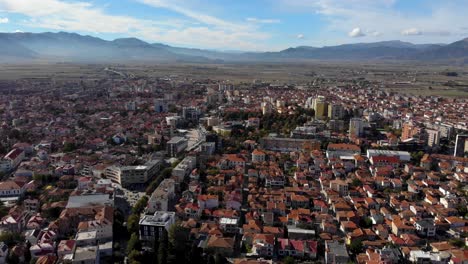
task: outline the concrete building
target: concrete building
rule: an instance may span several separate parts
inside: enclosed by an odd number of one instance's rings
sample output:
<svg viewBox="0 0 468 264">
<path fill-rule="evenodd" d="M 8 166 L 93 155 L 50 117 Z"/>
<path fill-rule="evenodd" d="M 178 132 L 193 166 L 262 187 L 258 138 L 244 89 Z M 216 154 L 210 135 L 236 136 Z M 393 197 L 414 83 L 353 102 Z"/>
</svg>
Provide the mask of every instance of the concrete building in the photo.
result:
<svg viewBox="0 0 468 264">
<path fill-rule="evenodd" d="M 161 211 L 157 211 L 150 215 L 144 215 L 140 218 L 139 225 L 139 236 L 140 240 L 149 242 L 153 242 L 157 239 L 162 239 L 164 232 L 167 236 L 169 230 L 171 226 L 175 224 L 175 212 Z"/>
<path fill-rule="evenodd" d="M 344 109 L 344 107 L 340 104 L 332 104 L 328 105 L 328 117 L 333 120 L 339 120 L 343 118 L 345 114 Z"/>
<path fill-rule="evenodd" d="M 125 187 L 134 184 L 143 184 L 154 177 L 160 170 L 162 163 L 160 160 L 152 160 L 147 162 L 143 165 L 135 166 L 124 166 L 120 167 L 116 166 L 111 166 L 107 168 L 104 172 L 107 178 Z"/>
<path fill-rule="evenodd" d="M 455 158 L 456 157 L 463 157 L 465 152 L 468 152 L 468 134 L 462 135 L 464 134 L 458 134 L 456 137 L 454 153 Z"/>
<path fill-rule="evenodd" d="M 435 147 L 439 145 L 440 144 L 441 132 L 437 130 L 427 129 L 426 131 L 428 136 L 427 145 L 430 147 Z"/>
<path fill-rule="evenodd" d="M 182 137 L 174 137 L 166 143 L 168 156 L 175 157 L 178 155 L 187 148 L 188 144 L 188 140 Z"/>
<path fill-rule="evenodd" d="M 327 117 L 328 106 L 326 102 L 325 103 L 325 99 L 323 96 L 319 96 L 313 100 L 313 108 L 315 111 L 315 118 L 318 119 L 323 119 Z"/>
<path fill-rule="evenodd" d="M 199 108 L 197 107 L 183 107 L 183 111 L 182 116 L 185 120 L 197 121 L 199 118 L 201 113 Z"/>
<path fill-rule="evenodd" d="M 347 264 L 350 259 L 348 252 L 347 252 L 345 244 L 337 241 L 326 241 L 325 244 L 325 263 L 330 264 Z"/>
<path fill-rule="evenodd" d="M 352 138 L 356 137 L 360 137 L 363 135 L 365 124 L 366 126 L 365 120 L 361 118 L 353 118 L 350 120 L 349 129 L 349 137 Z"/>
<path fill-rule="evenodd" d="M 385 156 L 390 157 L 392 156 L 397 157 L 402 161 L 409 161 L 411 160 L 411 156 L 409 152 L 405 151 L 382 150 L 380 149 L 368 149 L 367 151 L 367 155 L 368 159 L 369 159 L 374 156 Z"/>
<path fill-rule="evenodd" d="M 188 176 L 192 170 L 196 167 L 196 163 L 197 161 L 195 156 L 186 156 L 172 171 L 172 176 L 176 177 L 178 182 L 183 182 L 184 178 Z"/>
<path fill-rule="evenodd" d="M 175 198 L 175 179 L 164 179 L 158 187 L 152 194 L 148 202 L 147 210 L 146 214 L 153 214 L 157 211 L 168 211 L 170 201 Z"/>
<path fill-rule="evenodd" d="M 18 166 L 23 160 L 25 156 L 25 152 L 18 148 L 14 148 L 16 149 L 13 149 L 3 157 L 0 161 L 0 171 L 7 172 L 12 170 Z"/>
<path fill-rule="evenodd" d="M 154 108 L 157 113 L 161 113 L 169 111 L 168 110 L 168 105 L 166 101 L 167 100 L 161 99 L 155 99 L 154 102 Z"/>
</svg>

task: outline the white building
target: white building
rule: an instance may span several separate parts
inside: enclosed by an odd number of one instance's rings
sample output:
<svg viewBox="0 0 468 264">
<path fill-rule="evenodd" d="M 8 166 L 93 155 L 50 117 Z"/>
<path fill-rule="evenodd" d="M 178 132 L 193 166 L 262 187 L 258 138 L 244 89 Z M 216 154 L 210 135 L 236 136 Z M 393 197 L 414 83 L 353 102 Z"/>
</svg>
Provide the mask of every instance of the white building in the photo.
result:
<svg viewBox="0 0 468 264">
<path fill-rule="evenodd" d="M 145 241 L 154 242 L 156 238 L 162 239 L 164 231 L 167 235 L 167 233 L 171 227 L 171 226 L 175 224 L 175 212 L 161 211 L 157 211 L 152 215 L 144 215 L 140 218 L 139 225 L 139 234 L 140 240 Z"/>
<path fill-rule="evenodd" d="M 172 176 L 174 176 L 177 178 L 178 182 L 182 182 L 186 176 L 188 176 L 191 172 L 196 166 L 196 157 L 194 156 L 186 156 L 172 171 Z"/>
<path fill-rule="evenodd" d="M 104 173 L 108 179 L 114 182 L 118 183 L 123 186 L 128 186 L 134 184 L 141 184 L 145 183 L 156 175 L 160 170 L 162 162 L 158 160 L 150 160 L 143 165 L 135 166 L 124 166 L 120 167 L 114 166 L 107 167 Z"/>
<path fill-rule="evenodd" d="M 366 123 L 364 119 L 360 118 L 353 118 L 350 120 L 349 129 L 349 137 L 360 137 L 362 136 L 364 131 L 364 127 L 366 126 Z"/>
</svg>

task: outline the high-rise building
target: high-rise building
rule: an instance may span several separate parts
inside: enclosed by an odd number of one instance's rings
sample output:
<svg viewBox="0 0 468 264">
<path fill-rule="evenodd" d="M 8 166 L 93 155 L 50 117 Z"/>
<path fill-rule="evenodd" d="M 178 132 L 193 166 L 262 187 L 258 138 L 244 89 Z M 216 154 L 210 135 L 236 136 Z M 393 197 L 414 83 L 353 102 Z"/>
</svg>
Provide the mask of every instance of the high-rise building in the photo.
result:
<svg viewBox="0 0 468 264">
<path fill-rule="evenodd" d="M 332 104 L 328 105 L 328 117 L 332 120 L 339 120 L 343 118 L 345 113 L 344 112 L 344 107 L 340 104 Z"/>
<path fill-rule="evenodd" d="M 161 113 L 169 111 L 168 110 L 168 106 L 165 100 L 163 99 L 155 99 L 154 104 L 155 110 L 157 113 Z"/>
<path fill-rule="evenodd" d="M 321 96 L 316 97 L 318 98 L 313 99 L 313 108 L 315 112 L 315 118 L 320 119 L 324 119 L 326 116 L 327 118 L 327 111 L 328 109 L 327 104 L 325 100 L 325 97 Z"/>
<path fill-rule="evenodd" d="M 355 137 L 359 137 L 363 135 L 363 133 L 365 125 L 365 121 L 361 118 L 353 118 L 350 120 L 349 129 L 349 136 L 350 138 Z"/>
<path fill-rule="evenodd" d="M 437 130 L 426 129 L 428 130 L 426 130 L 428 137 L 427 145 L 430 147 L 434 147 L 439 145 L 440 144 L 441 132 Z"/>
<path fill-rule="evenodd" d="M 182 115 L 184 119 L 189 120 L 195 121 L 199 119 L 200 115 L 200 109 L 197 107 L 185 107 L 184 106 Z"/>
<path fill-rule="evenodd" d="M 408 122 L 404 124 L 403 125 L 401 139 L 403 141 L 407 140 L 412 138 L 420 132 L 420 128 L 416 126 L 411 122 Z"/>
<path fill-rule="evenodd" d="M 456 137 L 455 147 L 454 152 L 454 156 L 457 157 L 463 157 L 465 152 L 468 152 L 468 134 L 458 134 Z"/>
</svg>

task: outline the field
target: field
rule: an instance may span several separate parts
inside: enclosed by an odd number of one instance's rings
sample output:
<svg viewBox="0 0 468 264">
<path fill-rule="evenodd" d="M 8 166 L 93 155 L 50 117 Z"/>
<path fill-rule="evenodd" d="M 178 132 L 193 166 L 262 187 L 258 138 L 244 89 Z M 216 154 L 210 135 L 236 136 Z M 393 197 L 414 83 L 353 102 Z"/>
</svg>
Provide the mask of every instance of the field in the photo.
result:
<svg viewBox="0 0 468 264">
<path fill-rule="evenodd" d="M 196 80 L 209 79 L 230 82 L 236 84 L 242 83 L 249 84 L 256 80 L 277 84 L 284 84 L 301 85 L 320 80 L 320 86 L 324 87 L 342 84 L 353 80 L 358 81 L 366 80 L 386 90 L 417 95 L 435 95 L 451 97 L 468 97 L 468 67 L 419 64 L 407 64 L 395 62 L 379 63 L 323 62 L 306 62 L 308 63 L 284 64 L 277 63 L 263 64 L 193 64 L 119 65 L 73 64 L 40 64 L 26 65 L 6 64 L 0 65 L 0 80 L 15 80 L 33 78 L 52 78 L 58 81 L 75 80 L 79 79 L 86 80 L 94 80 L 106 78 L 110 78 L 111 74 L 103 69 L 110 67 L 129 76 L 144 77 L 170 77 L 177 80 L 191 79 Z M 459 76 L 447 76 L 446 72 L 455 72 Z M 112 78 L 121 78 L 119 75 Z"/>
</svg>

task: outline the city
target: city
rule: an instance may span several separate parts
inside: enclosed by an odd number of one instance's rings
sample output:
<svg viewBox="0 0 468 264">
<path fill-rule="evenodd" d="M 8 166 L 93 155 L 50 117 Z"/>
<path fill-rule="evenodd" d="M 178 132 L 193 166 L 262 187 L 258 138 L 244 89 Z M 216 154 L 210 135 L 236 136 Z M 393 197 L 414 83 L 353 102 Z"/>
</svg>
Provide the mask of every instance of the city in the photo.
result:
<svg viewBox="0 0 468 264">
<path fill-rule="evenodd" d="M 396 82 L 377 81 L 350 74 L 340 78 L 316 77 L 302 83 L 272 82 L 252 79 L 251 83 L 178 76 L 144 77 L 125 68 L 110 71 L 102 66 L 100 79 L 84 76 L 75 79 L 33 78 L 3 82 L 0 101 L 2 170 L 1 195 L 1 258 L 8 263 L 35 261 L 39 263 L 141 263 L 274 263 L 315 263 L 399 263 L 403 262 L 462 263 L 466 260 L 467 227 L 468 135 L 467 98 L 413 95 L 387 89 Z"/>
</svg>

